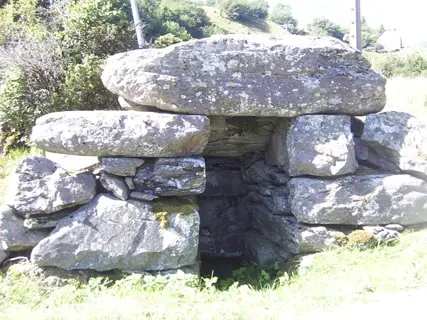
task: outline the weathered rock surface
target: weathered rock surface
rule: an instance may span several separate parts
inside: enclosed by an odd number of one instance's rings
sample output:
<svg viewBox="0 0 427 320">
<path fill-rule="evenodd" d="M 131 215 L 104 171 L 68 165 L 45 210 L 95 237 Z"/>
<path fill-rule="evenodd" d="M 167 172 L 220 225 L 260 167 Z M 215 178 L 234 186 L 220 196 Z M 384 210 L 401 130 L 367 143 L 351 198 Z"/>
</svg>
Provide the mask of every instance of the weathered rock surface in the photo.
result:
<svg viewBox="0 0 427 320">
<path fill-rule="evenodd" d="M 36 215 L 27 215 L 24 221 L 24 225 L 28 230 L 47 229 L 53 229 L 58 223 L 61 219 L 69 215 L 78 208 L 69 208 L 48 215 L 44 214 Z"/>
<path fill-rule="evenodd" d="M 277 264 L 282 265 L 294 256 L 276 244 L 273 243 L 266 238 L 261 234 L 254 230 L 252 230 L 244 234 L 245 248 L 245 256 L 250 260 L 262 266 L 272 266 L 272 264 Z"/>
<path fill-rule="evenodd" d="M 138 168 L 144 163 L 144 159 L 134 158 L 127 158 L 125 157 L 121 158 L 117 158 L 105 157 L 101 159 L 101 167 L 100 165 L 101 170 L 105 171 L 111 174 L 119 176 L 134 176 Z"/>
<path fill-rule="evenodd" d="M 130 110 L 144 112 L 165 112 L 165 111 L 154 107 L 148 106 L 139 105 L 132 102 L 122 97 L 119 97 L 118 100 L 120 107 L 125 110 Z"/>
<path fill-rule="evenodd" d="M 123 178 L 104 172 L 102 172 L 100 178 L 100 182 L 103 187 L 108 191 L 112 193 L 116 198 L 123 200 L 127 200 L 129 197 L 129 190 Z"/>
<path fill-rule="evenodd" d="M 248 206 L 251 207 L 250 211 L 254 213 L 258 212 L 263 211 L 270 213 L 274 215 L 291 215 L 291 204 L 289 200 L 289 188 L 286 186 L 280 186 L 282 187 L 271 188 L 265 187 L 261 187 L 256 191 L 251 191 L 245 199 L 247 203 L 249 200 Z"/>
<path fill-rule="evenodd" d="M 152 194 L 148 194 L 136 191 L 134 191 L 130 193 L 130 198 L 138 200 L 147 201 L 152 201 L 159 198 L 159 197 Z"/>
<path fill-rule="evenodd" d="M 250 217 L 247 210 L 242 210 L 240 201 L 234 197 L 207 197 L 203 196 L 198 196 L 199 211 L 201 220 L 200 229 L 200 253 L 212 256 L 232 257 L 241 256 L 244 252 L 243 233 L 249 229 L 250 225 Z"/>
<path fill-rule="evenodd" d="M 399 240 L 400 234 L 399 236 L 399 232 L 379 226 L 366 226 L 362 228 L 364 229 L 363 230 L 367 231 L 372 234 L 373 234 L 378 244 L 389 244 L 394 243 Z"/>
<path fill-rule="evenodd" d="M 84 156 L 72 155 L 56 153 L 49 152 L 45 152 L 45 157 L 50 160 L 54 162 L 60 167 L 64 169 L 69 172 L 83 171 L 88 170 L 99 168 L 99 161 L 98 157 L 88 156 Z"/>
<path fill-rule="evenodd" d="M 240 117 L 210 117 L 211 133 L 208 143 L 203 153 L 204 156 L 227 157 L 237 157 L 245 154 L 249 152 L 260 151 L 266 150 L 270 137 L 274 129 L 276 119 L 272 118 Z"/>
<path fill-rule="evenodd" d="M 281 186 L 285 185 L 290 180 L 289 176 L 282 172 L 276 167 L 268 165 L 264 159 L 264 155 L 261 154 L 262 157 L 254 157 L 254 159 L 247 159 L 241 169 L 242 173 L 242 178 L 245 183 L 250 184 L 254 184 L 264 186 Z"/>
<path fill-rule="evenodd" d="M 299 221 L 310 224 L 374 225 L 383 225 L 393 223 L 408 225 L 427 222 L 427 182 L 409 175 L 383 175 L 355 176 L 350 176 L 332 180 L 326 180 L 306 178 L 292 178 L 289 183 L 292 213 Z"/>
<path fill-rule="evenodd" d="M 161 109 L 184 113 L 214 115 L 241 116 L 265 116 L 294 117 L 301 114 L 314 113 L 339 113 L 361 115 L 381 111 L 385 104 L 384 78 L 370 70 L 370 66 L 360 53 L 344 43 L 331 37 L 283 36 L 255 35 L 251 34 L 218 36 L 185 42 L 162 49 L 150 49 L 133 51 L 117 54 L 109 58 L 102 75 L 102 81 L 110 91 L 138 104 L 154 106 Z"/>
<path fill-rule="evenodd" d="M 427 126 L 423 121 L 406 113 L 400 112 L 385 112 L 383 113 L 370 115 L 366 117 L 364 130 L 361 138 L 367 145 L 377 152 L 378 155 L 386 159 L 397 166 L 401 170 L 421 177 L 427 179 Z"/>
<path fill-rule="evenodd" d="M 65 170 L 59 167 L 52 161 L 42 157 L 30 156 L 22 161 L 15 170 L 9 190 L 7 204 L 21 214 L 31 215 L 34 214 L 50 214 L 71 207 L 83 204 L 88 202 L 95 196 L 96 182 L 95 177 L 90 173 L 84 172 L 73 175 L 68 174 Z"/>
<path fill-rule="evenodd" d="M 310 227 L 300 223 L 293 217 L 289 217 L 273 215 L 261 211 L 260 213 L 252 215 L 252 221 L 253 227 L 262 233 L 266 238 L 275 243 L 288 252 L 295 254 L 300 254 L 318 252 L 339 245 L 340 238 L 345 237 L 342 233 L 323 226 Z"/>
<path fill-rule="evenodd" d="M 358 166 L 355 155 L 353 136 L 351 132 L 351 120 L 349 116 L 327 115 L 304 115 L 290 121 L 284 120 L 278 125 L 270 143 L 268 153 L 269 162 L 276 165 L 283 166 L 286 172 L 291 176 L 311 175 L 318 176 L 331 176 L 342 175 L 354 172 Z"/>
<path fill-rule="evenodd" d="M 135 190 L 143 193 L 152 194 L 158 196 L 183 196 L 204 193 L 206 181 L 205 164 L 204 158 L 198 157 L 188 157 L 186 158 L 163 158 L 147 160 L 142 167 L 138 169 L 136 176 L 134 178 Z"/>
<path fill-rule="evenodd" d="M 199 222 L 199 217 L 194 203 L 186 199 L 167 199 L 155 203 L 132 200 L 124 201 L 116 199 L 109 195 L 100 194 L 90 203 L 81 208 L 69 217 L 62 220 L 48 238 L 40 242 L 32 251 L 31 260 L 41 266 L 56 266 L 67 270 L 78 269 L 90 269 L 100 271 L 111 270 L 115 269 L 133 271 L 168 270 L 194 264 L 196 260 L 198 242 Z M 157 213 L 167 220 L 167 226 L 161 227 L 161 219 Z"/>
<path fill-rule="evenodd" d="M 5 252 L 1 246 L 1 243 L 0 246 L 0 265 L 8 256 L 6 252 Z"/>
<path fill-rule="evenodd" d="M 6 205 L 2 205 L 0 208 L 0 248 L 4 248 L 2 249 L 9 252 L 17 251 L 21 251 L 33 248 L 38 243 L 43 239 L 49 235 L 49 231 L 41 230 L 36 230 L 34 231 L 26 229 L 23 225 L 24 221 L 16 216 L 11 208 Z"/>
<path fill-rule="evenodd" d="M 229 197 L 236 196 L 245 195 L 248 191 L 247 187 L 244 183 L 241 176 L 241 172 L 236 170 L 223 170 L 219 171 L 206 171 L 206 184 L 205 191 L 202 193 L 206 196 L 225 196 Z"/>
<path fill-rule="evenodd" d="M 355 138 L 355 152 L 357 160 L 359 163 L 367 166 L 381 170 L 385 173 L 402 173 L 398 166 L 389 158 L 382 157 L 372 148 L 367 145 L 364 141 L 359 138 Z"/>
<path fill-rule="evenodd" d="M 31 135 L 31 140 L 40 148 L 47 151 L 79 155 L 96 156 L 163 157 L 184 156 L 201 154 L 208 140 L 210 129 L 208 117 L 193 115 L 173 115 L 175 114 L 129 111 L 70 111 L 47 114 L 38 119 Z"/>
</svg>

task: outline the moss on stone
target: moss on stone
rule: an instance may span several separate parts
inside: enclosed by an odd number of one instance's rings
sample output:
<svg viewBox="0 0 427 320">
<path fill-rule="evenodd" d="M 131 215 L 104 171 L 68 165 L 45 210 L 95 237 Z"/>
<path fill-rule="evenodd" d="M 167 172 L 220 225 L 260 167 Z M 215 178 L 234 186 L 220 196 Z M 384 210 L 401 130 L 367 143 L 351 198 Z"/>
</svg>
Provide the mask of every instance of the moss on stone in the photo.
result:
<svg viewBox="0 0 427 320">
<path fill-rule="evenodd" d="M 347 247 L 354 248 L 365 249 L 373 247 L 377 244 L 377 241 L 372 233 L 369 232 L 364 230 L 356 230 L 347 235 L 348 242 L 347 243 Z"/>
<path fill-rule="evenodd" d="M 339 231 L 332 233 L 332 237 L 335 239 L 335 243 L 340 246 L 344 246 L 347 245 L 348 241 L 348 239 L 344 233 L 342 232 L 337 232 Z"/>
<path fill-rule="evenodd" d="M 198 205 L 194 200 L 187 198 L 173 198 L 167 199 L 163 198 L 158 200 L 153 201 L 152 211 L 153 211 L 156 220 L 159 220 L 162 228 L 167 228 L 169 225 L 168 219 L 171 214 L 183 215 L 190 214 L 198 210 Z"/>
</svg>

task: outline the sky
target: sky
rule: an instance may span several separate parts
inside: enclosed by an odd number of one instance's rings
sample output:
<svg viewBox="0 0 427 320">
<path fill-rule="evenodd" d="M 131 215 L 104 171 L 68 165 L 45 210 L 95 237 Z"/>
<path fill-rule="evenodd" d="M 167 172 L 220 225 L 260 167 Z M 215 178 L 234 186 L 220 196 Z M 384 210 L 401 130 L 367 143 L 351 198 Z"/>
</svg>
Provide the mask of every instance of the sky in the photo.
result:
<svg viewBox="0 0 427 320">
<path fill-rule="evenodd" d="M 397 29 L 402 37 L 404 46 L 410 46 L 423 41 L 427 41 L 427 1 L 423 0 L 361 0 L 361 7 L 362 15 L 366 18 L 369 25 L 377 27 L 383 24 L 386 29 Z M 326 17 L 339 24 L 344 25 L 348 25 L 351 20 L 351 9 L 356 0 L 281 0 L 281 2 L 291 5 L 293 16 L 304 26 L 316 17 Z M 271 4 L 280 0 L 270 0 Z"/>
</svg>

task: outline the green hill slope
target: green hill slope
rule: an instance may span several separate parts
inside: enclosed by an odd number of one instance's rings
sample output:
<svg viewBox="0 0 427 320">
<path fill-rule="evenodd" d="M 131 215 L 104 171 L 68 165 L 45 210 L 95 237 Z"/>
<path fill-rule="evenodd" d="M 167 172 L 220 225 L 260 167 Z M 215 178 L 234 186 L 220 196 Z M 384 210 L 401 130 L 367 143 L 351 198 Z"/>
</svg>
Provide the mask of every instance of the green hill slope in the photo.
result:
<svg viewBox="0 0 427 320">
<path fill-rule="evenodd" d="M 237 21 L 233 21 L 225 17 L 221 16 L 220 12 L 217 8 L 205 6 L 202 6 L 213 25 L 229 33 L 234 34 L 258 34 L 262 33 L 277 34 L 287 34 L 289 33 L 277 24 L 270 21 L 259 19 L 255 19 L 248 21 L 243 22 Z"/>
</svg>

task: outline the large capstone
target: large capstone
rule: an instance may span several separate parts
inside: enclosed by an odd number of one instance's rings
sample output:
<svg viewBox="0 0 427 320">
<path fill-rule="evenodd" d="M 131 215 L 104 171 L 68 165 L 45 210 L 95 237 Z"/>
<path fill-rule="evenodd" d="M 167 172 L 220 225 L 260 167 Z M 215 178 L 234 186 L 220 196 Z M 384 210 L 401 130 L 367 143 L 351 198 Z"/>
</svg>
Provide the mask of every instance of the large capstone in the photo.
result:
<svg viewBox="0 0 427 320">
<path fill-rule="evenodd" d="M 72 111 L 53 113 L 43 116 L 37 120 L 32 132 L 31 139 L 37 147 L 47 151 L 78 155 L 95 156 L 166 157 L 196 155 L 201 154 L 208 140 L 210 130 L 209 119 L 203 116 L 193 115 L 178 115 L 163 113 L 128 111 Z"/>
<path fill-rule="evenodd" d="M 83 172 L 71 175 L 52 161 L 43 157 L 31 156 L 22 161 L 16 169 L 12 177 L 12 182 L 9 188 L 7 203 L 15 210 L 22 215 L 49 214 L 71 207 L 87 203 L 95 196 L 96 190 L 96 179 L 91 173 Z"/>
<path fill-rule="evenodd" d="M 68 217 L 61 220 L 50 236 L 40 242 L 32 251 L 31 260 L 41 266 L 54 266 L 68 270 L 77 269 L 88 269 L 100 271 L 112 270 L 141 271 L 165 270 L 178 268 L 195 264 L 198 246 L 199 218 L 196 204 L 189 199 L 181 198 L 162 200 L 154 203 L 131 200 L 124 201 L 105 194 L 100 194 L 90 203 L 84 206 Z"/>
<path fill-rule="evenodd" d="M 291 209 L 292 213 L 299 221 L 310 224 L 353 225 L 385 225 L 391 223 L 395 223 L 403 225 L 409 225 L 427 222 L 427 181 L 408 175 L 399 175 L 380 174 L 374 175 L 347 176 L 336 180 L 304 178 L 294 178 L 289 181 Z"/>
<path fill-rule="evenodd" d="M 371 70 L 369 64 L 358 51 L 336 39 L 329 37 L 251 35 L 218 36 L 185 42 L 161 49 L 138 50 L 117 54 L 109 58 L 102 75 L 102 80 L 107 89 L 136 104 L 154 106 L 161 109 L 182 113 L 231 116 L 292 117 L 303 114 L 326 113 L 361 115 L 381 111 L 385 104 L 384 78 Z"/>
<path fill-rule="evenodd" d="M 421 177 L 427 180 L 427 126 L 422 120 L 402 112 L 384 112 L 384 113 L 369 115 L 366 119 L 363 133 L 361 138 L 365 144 L 374 150 L 380 157 L 385 159 L 390 163 L 396 166 L 401 170 Z M 381 161 L 378 166 L 388 168 Z"/>
<path fill-rule="evenodd" d="M 204 159 L 200 157 L 187 157 L 185 158 L 163 158 L 148 160 L 138 170 L 136 175 L 133 180 L 137 191 L 158 196 L 183 196 L 203 193 L 205 189 L 206 180 L 205 163 Z"/>
<path fill-rule="evenodd" d="M 349 116 L 327 115 L 304 115 L 292 120 L 282 120 L 277 126 L 270 143 L 267 158 L 271 164 L 282 166 L 287 173 L 291 176 L 311 175 L 316 176 L 331 176 L 342 175 L 354 172 L 358 167 L 355 155 L 353 136 L 351 129 L 351 120 Z"/>
</svg>

